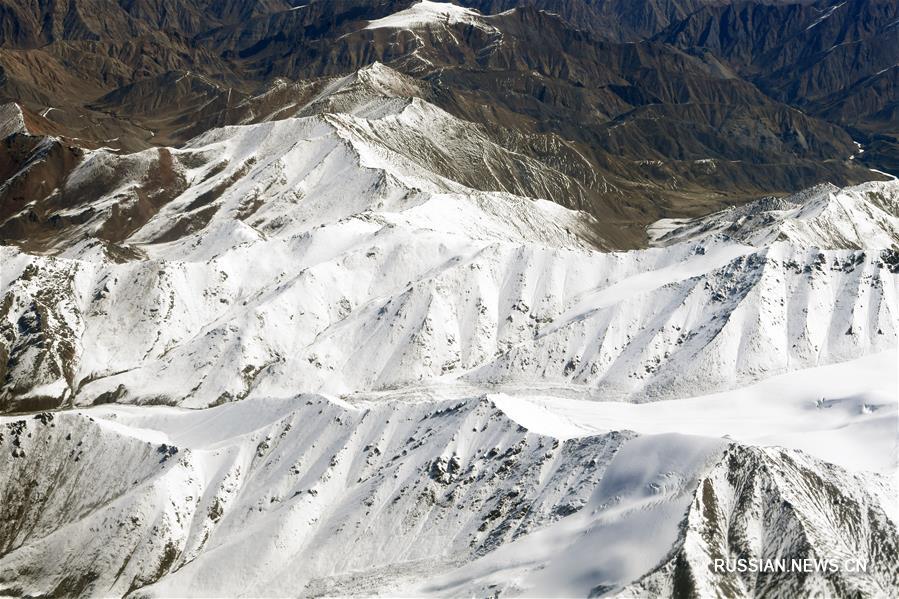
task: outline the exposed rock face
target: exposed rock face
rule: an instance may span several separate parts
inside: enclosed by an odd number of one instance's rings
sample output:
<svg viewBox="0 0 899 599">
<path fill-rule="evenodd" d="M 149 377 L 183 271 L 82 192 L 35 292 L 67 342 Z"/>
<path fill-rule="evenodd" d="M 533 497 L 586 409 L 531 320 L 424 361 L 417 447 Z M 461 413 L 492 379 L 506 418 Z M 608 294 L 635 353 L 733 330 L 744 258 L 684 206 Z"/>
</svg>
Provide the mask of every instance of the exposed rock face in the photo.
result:
<svg viewBox="0 0 899 599">
<path fill-rule="evenodd" d="M 895 514 L 889 514 L 880 494 L 892 492 L 887 481 L 851 473 L 801 454 L 780 449 L 731 446 L 716 466 L 700 481 L 681 531 L 678 548 L 661 568 L 627 591 L 639 594 L 694 596 L 791 596 L 821 594 L 831 596 L 883 596 L 899 584 L 899 548 Z M 725 560 L 732 564 L 716 570 L 715 560 Z M 739 560 L 745 560 L 740 572 L 727 571 L 738 569 Z M 843 567 L 842 559 L 856 566 Z M 751 572 L 750 559 L 758 564 Z M 843 532 L 854 531 L 848 539 Z M 865 571 L 851 571 L 857 566 Z M 815 561 L 805 566 L 805 560 Z"/>
<path fill-rule="evenodd" d="M 858 158 L 875 167 L 893 168 L 896 163 L 895 141 L 899 130 L 896 119 L 896 67 L 899 61 L 899 31 L 895 26 L 899 10 L 894 2 L 850 0 L 845 2 L 778 4 L 736 3 L 704 7 L 657 34 L 654 39 L 686 49 L 702 47 L 728 63 L 734 70 L 772 97 L 790 104 L 803 111 L 846 127 L 857 141 L 872 147 Z"/>
</svg>

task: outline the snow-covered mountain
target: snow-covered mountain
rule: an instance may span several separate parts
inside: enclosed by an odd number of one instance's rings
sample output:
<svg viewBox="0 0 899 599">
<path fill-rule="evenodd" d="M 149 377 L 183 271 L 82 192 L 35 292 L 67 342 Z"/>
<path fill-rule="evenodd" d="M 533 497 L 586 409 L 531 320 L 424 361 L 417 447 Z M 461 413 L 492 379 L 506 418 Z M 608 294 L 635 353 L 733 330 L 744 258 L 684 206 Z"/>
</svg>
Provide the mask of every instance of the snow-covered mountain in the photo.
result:
<svg viewBox="0 0 899 599">
<path fill-rule="evenodd" d="M 593 217 L 551 201 L 578 181 L 492 141 L 481 126 L 454 117 L 420 97 L 415 82 L 380 64 L 301 96 L 290 111 L 203 133 L 183 146 L 123 154 L 105 148 L 68 153 L 58 186 L 43 185 L 3 221 L 7 231 L 30 231 L 38 211 L 54 226 L 0 247 L 0 409 L 11 414 L 0 419 L 0 592 L 15 595 L 153 596 L 448 595 L 794 596 L 800 594 L 889 596 L 899 591 L 894 459 L 876 457 L 895 450 L 895 370 L 899 309 L 899 182 L 873 182 L 850 188 L 821 187 L 783 199 L 767 199 L 691 221 L 666 220 L 650 228 L 653 248 L 612 252 Z M 867 573 L 828 572 L 798 577 L 711 571 L 709 561 L 724 557 L 861 559 L 871 564 Z M 2 185 L 13 188 L 63 152 L 61 140 L 27 133 L 11 108 L 0 115 L 12 137 L 47 147 Z M 368 27 L 422 26 L 472 15 L 424 3 Z M 855 450 L 852 460 L 834 457 L 834 445 Z M 808 372 L 843 385 L 816 386 Z M 764 406 L 768 418 L 745 419 Z"/>
<path fill-rule="evenodd" d="M 176 572 L 141 594 L 293 594 L 312 582 L 346 572 L 383 569 L 399 561 L 418 561 L 418 567 L 444 567 L 487 552 L 506 541 L 574 512 L 587 502 L 606 465 L 629 435 L 618 433 L 564 442 L 526 432 L 485 400 L 352 406 L 315 396 L 303 396 L 288 401 L 250 400 L 195 413 L 167 409 L 111 410 L 64 413 L 47 424 L 29 419 L 23 424 L 19 458 L 4 460 L 4 477 L 24 484 L 6 487 L 5 506 L 18 505 L 17 497 L 31 485 L 35 501 L 4 530 L 3 582 L 29 594 L 52 588 L 78 593 L 90 586 L 95 592 L 121 594 Z M 95 510 L 94 484 L 103 487 L 103 509 Z M 85 533 L 93 537 L 88 548 L 75 540 Z M 55 546 L 53 560 L 34 559 Z M 262 570 L 247 555 L 256 555 L 267 564 Z M 43 586 L 25 586 L 28 579 L 43 581 Z M 228 553 L 226 575 L 219 557 Z M 43 477 L 61 468 L 69 474 Z M 118 476 L 125 465 L 128 479 Z"/>
<path fill-rule="evenodd" d="M 833 249 L 895 248 L 899 244 L 897 215 L 899 211 L 899 197 L 896 186 L 869 183 L 842 190 L 831 184 L 824 184 L 784 198 L 766 198 L 709 216 L 688 221 L 667 218 L 650 227 L 650 236 L 657 245 L 670 245 L 681 241 L 723 237 L 756 246 L 767 245 L 777 241 L 785 241 L 797 246 Z"/>
<path fill-rule="evenodd" d="M 816 591 L 831 595 L 857 590 L 873 597 L 891 593 L 897 583 L 896 514 L 891 509 L 896 482 L 886 474 L 850 472 L 794 450 L 748 446 L 713 438 L 666 433 L 640 436 L 628 431 L 569 437 L 530 432 L 484 396 L 450 400 L 414 398 L 346 403 L 312 394 L 284 400 L 250 399 L 196 412 L 174 408 L 118 406 L 5 418 L 0 469 L 4 480 L 0 587 L 10 594 L 177 596 L 266 595 L 487 595 L 492 594 L 670 596 L 674 587 L 699 594 L 733 588 L 737 596 L 753 596 L 764 588 L 783 596 Z M 709 560 L 717 556 L 798 559 L 816 557 L 866 559 L 872 566 L 864 576 L 827 572 L 805 578 L 707 574 Z"/>
<path fill-rule="evenodd" d="M 771 243 L 752 245 L 719 232 L 692 235 L 663 247 L 616 254 L 592 250 L 591 218 L 548 202 L 497 192 L 480 192 L 420 167 L 440 159 L 423 143 L 401 155 L 376 143 L 363 126 L 396 133 L 423 130 L 422 121 L 399 121 L 434 110 L 417 100 L 399 113 L 371 121 L 345 115 L 301 118 L 210 132 L 172 154 L 186 187 L 126 237 L 115 244 L 97 240 L 124 204 L 141 199 L 133 185 L 122 185 L 83 209 L 91 215 L 46 256 L 4 248 L 4 335 L 8 359 L 3 392 L 8 408 L 117 401 L 202 407 L 245 397 L 288 397 L 300 392 L 352 393 L 431 384 L 538 386 L 602 399 L 683 397 L 740 385 L 763 376 L 847 359 L 895 347 L 897 308 L 895 252 L 874 235 L 867 249 L 818 249 L 815 245 L 775 241 L 764 224 L 760 236 Z M 856 229 L 890 225 L 882 210 L 895 206 L 897 183 L 876 183 L 844 194 L 858 199 Z M 123 161 L 134 166 L 143 158 L 96 152 L 75 168 L 66 185 L 74 187 Z M 802 218 L 782 216 L 780 227 L 799 228 Z M 710 218 L 720 228 L 724 214 Z"/>
</svg>

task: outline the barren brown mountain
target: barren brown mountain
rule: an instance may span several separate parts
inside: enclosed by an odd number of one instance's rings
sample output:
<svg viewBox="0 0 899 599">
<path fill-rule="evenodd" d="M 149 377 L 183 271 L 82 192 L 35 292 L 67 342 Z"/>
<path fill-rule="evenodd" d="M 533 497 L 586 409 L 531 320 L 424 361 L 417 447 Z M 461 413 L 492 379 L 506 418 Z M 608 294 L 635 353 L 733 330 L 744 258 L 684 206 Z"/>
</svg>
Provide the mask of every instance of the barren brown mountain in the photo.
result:
<svg viewBox="0 0 899 599">
<path fill-rule="evenodd" d="M 267 1 L 164 0 L 160 1 L 70 0 L 61 2 L 1 0 L 0 5 L 0 95 L 27 114 L 25 130 L 5 141 L 6 171 L 20 173 L 15 182 L 0 189 L 4 235 L 23 241 L 54 218 L 60 198 L 38 202 L 33 214 L 20 214 L 22 199 L 49 191 L 75 160 L 54 159 L 36 166 L 31 144 L 15 136 L 52 134 L 55 140 L 39 147 L 47 156 L 78 155 L 78 148 L 110 147 L 125 152 L 179 144 L 213 126 L 253 122 L 328 109 L 313 101 L 335 79 L 379 61 L 418 80 L 415 94 L 480 127 L 493 143 L 539 162 L 560 173 L 554 201 L 593 212 L 614 242 L 625 247 L 642 244 L 642 226 L 662 216 L 695 215 L 765 193 L 788 193 L 827 179 L 842 186 L 871 178 L 869 167 L 888 171 L 896 165 L 896 77 L 899 49 L 894 2 L 806 3 L 671 1 L 545 3 L 513 0 L 463 3 L 482 11 L 476 22 L 444 23 L 415 32 L 387 27 L 366 28 L 368 23 L 414 4 L 411 0 Z M 465 183 L 486 190 L 497 189 L 497 180 L 470 172 Z M 528 183 L 511 179 L 500 184 L 503 189 L 528 189 Z"/>
</svg>

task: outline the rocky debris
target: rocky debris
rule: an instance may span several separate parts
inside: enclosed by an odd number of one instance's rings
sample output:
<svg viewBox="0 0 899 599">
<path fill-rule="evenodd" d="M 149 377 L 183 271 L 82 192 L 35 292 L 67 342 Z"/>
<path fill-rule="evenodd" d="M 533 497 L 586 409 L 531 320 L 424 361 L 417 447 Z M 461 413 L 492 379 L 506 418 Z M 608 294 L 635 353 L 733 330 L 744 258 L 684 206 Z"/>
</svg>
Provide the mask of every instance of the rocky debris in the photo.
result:
<svg viewBox="0 0 899 599">
<path fill-rule="evenodd" d="M 429 476 L 434 480 L 442 484 L 446 485 L 452 482 L 457 478 L 461 471 L 462 466 L 458 456 L 453 455 L 448 459 L 443 457 L 439 457 L 432 462 L 429 471 Z"/>
<path fill-rule="evenodd" d="M 43 425 L 45 426 L 51 423 L 54 419 L 54 414 L 51 412 L 42 412 L 34 416 L 34 419 L 39 421 Z"/>
<path fill-rule="evenodd" d="M 880 257 L 888 270 L 894 274 L 899 274 L 899 250 L 893 249 L 889 249 L 881 251 Z"/>
<path fill-rule="evenodd" d="M 168 445 L 164 443 L 157 448 L 156 452 L 161 456 L 158 463 L 163 464 L 171 458 L 178 454 L 179 450 L 177 447 Z"/>
<path fill-rule="evenodd" d="M 12 447 L 11 452 L 12 457 L 15 458 L 25 457 L 25 452 L 22 446 L 22 435 L 27 432 L 27 422 L 24 420 L 17 420 L 15 421 L 7 422 L 6 427 L 11 438 L 10 443 Z"/>
</svg>

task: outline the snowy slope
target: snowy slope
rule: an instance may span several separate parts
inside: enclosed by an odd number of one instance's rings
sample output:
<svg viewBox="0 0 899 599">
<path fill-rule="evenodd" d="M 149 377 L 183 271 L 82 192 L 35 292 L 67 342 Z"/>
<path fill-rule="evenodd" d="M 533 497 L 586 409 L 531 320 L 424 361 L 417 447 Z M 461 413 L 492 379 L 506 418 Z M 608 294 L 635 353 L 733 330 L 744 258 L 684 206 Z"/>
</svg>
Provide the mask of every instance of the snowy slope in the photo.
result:
<svg viewBox="0 0 899 599">
<path fill-rule="evenodd" d="M 0 536 L 0 588 L 9 592 L 119 595 L 158 582 L 141 592 L 151 596 L 307 594 L 340 582 L 329 578 L 346 572 L 366 572 L 406 562 L 417 571 L 459 563 L 580 509 L 588 500 L 609 461 L 630 435 L 615 433 L 562 442 L 526 432 L 486 400 L 348 405 L 313 395 L 284 401 L 252 400 L 197 412 L 160 408 L 97 408 L 36 418 L 4 418 L 0 473 L 3 477 L 3 527 Z"/>
<path fill-rule="evenodd" d="M 79 242 L 67 237 L 51 257 L 3 247 L 1 326 L 7 362 L 2 392 L 7 408 L 116 400 L 200 407 L 247 397 L 288 397 L 300 392 L 354 393 L 425 384 L 533 386 L 600 399 L 646 400 L 690 396 L 746 384 L 764 376 L 840 361 L 895 347 L 897 336 L 896 254 L 881 235 L 859 235 L 851 245 L 872 242 L 864 250 L 813 249 L 815 237 L 784 241 L 768 229 L 799 231 L 813 212 L 817 230 L 836 230 L 847 222 L 860 231 L 893 226 L 885 211 L 895 211 L 896 182 L 874 183 L 840 193 L 812 191 L 800 207 L 778 213 L 781 220 L 756 230 L 741 216 L 725 227 L 726 212 L 694 226 L 662 248 L 622 253 L 596 253 L 590 218 L 552 203 L 502 192 L 479 192 L 442 174 L 453 162 L 490 164 L 491 155 L 461 122 L 415 98 L 400 111 L 373 120 L 346 114 L 329 114 L 214 130 L 169 153 L 184 187 L 122 241 L 111 245 L 88 237 L 109 227 L 102 214 L 115 214 L 135 186 L 122 183 L 90 204 Z M 144 173 L 154 168 L 145 153 L 121 157 L 101 151 L 90 154 L 66 182 L 75 188 L 103 172 Z M 853 197 L 856 209 L 849 221 L 819 205 L 824 197 Z M 494 160 L 517 170 L 528 165 L 498 153 Z M 746 231 L 736 239 L 721 230 Z"/>
<path fill-rule="evenodd" d="M 485 397 L 346 403 L 310 394 L 286 400 L 247 400 L 198 412 L 164 407 L 97 407 L 86 410 L 2 418 L 3 525 L 0 532 L 0 590 L 10 594 L 122 595 L 140 589 L 136 596 L 477 595 L 585 596 L 607 592 L 669 597 L 673 585 L 684 584 L 683 568 L 693 571 L 689 585 L 704 594 L 737 586 L 740 597 L 763 582 L 785 596 L 818 588 L 831 595 L 849 588 L 877 596 L 897 590 L 896 515 L 889 504 L 897 489 L 890 476 L 844 470 L 797 451 L 734 444 L 722 439 L 665 433 L 645 436 L 613 431 L 564 439 L 528 431 Z M 843 575 L 777 580 L 703 576 L 710 555 L 858 557 L 872 561 L 871 573 L 846 580 Z M 852 534 L 840 526 L 841 518 L 853 519 Z"/>
<path fill-rule="evenodd" d="M 897 403 L 896 398 L 897 372 L 897 353 L 895 349 L 845 362 L 791 372 L 731 391 L 695 397 L 638 404 L 627 402 L 589 402 L 528 392 L 488 394 L 489 398 L 515 421 L 535 432 L 563 439 L 600 433 L 609 430 L 630 429 L 641 434 L 678 433 L 709 437 L 727 437 L 744 443 L 781 446 L 804 451 L 821 459 L 852 470 L 894 473 L 899 466 L 896 448 Z"/>
<path fill-rule="evenodd" d="M 852 187 L 841 189 L 831 184 L 824 184 L 784 198 L 767 198 L 709 216 L 687 221 L 668 219 L 657 222 L 648 232 L 657 245 L 667 245 L 687 240 L 708 239 L 718 236 L 757 246 L 783 241 L 799 246 L 836 249 L 890 248 L 899 245 L 899 188 L 875 182 L 871 182 Z"/>
<path fill-rule="evenodd" d="M 861 594 L 888 596 L 898 594 L 895 493 L 896 369 L 899 181 L 845 188 L 819 187 L 781 200 L 766 199 L 690 222 L 664 221 L 651 228 L 655 248 L 607 253 L 592 218 L 550 201 L 575 183 L 542 164 L 493 144 L 477 125 L 460 121 L 423 100 L 415 84 L 379 64 L 298 97 L 292 117 L 207 131 L 184 146 L 123 155 L 105 149 L 86 152 L 42 203 L 58 218 L 59 232 L 31 246 L 0 246 L 0 412 L 0 441 L 0 593 L 12 595 L 122 596 L 467 595 L 730 595 Z M 709 559 L 719 555 L 840 557 L 849 554 L 876 562 L 868 574 L 850 580 L 841 573 L 772 580 L 708 572 Z M 423 2 L 374 26 L 415 28 L 478 17 L 458 8 Z"/>
<path fill-rule="evenodd" d="M 690 395 L 746 383 L 768 375 L 853 357 L 896 346 L 896 275 L 888 270 L 879 252 L 821 251 L 778 244 L 738 257 L 695 276 L 666 281 L 665 271 L 648 273 L 643 285 L 605 287 L 583 299 L 524 342 L 511 347 L 467 377 L 475 381 L 564 386 L 568 384 L 587 386 L 595 397 L 645 399 Z"/>
<path fill-rule="evenodd" d="M 401 112 L 415 98 L 420 98 L 425 94 L 423 82 L 407 76 L 380 63 L 376 62 L 369 66 L 328 83 L 306 103 L 297 107 L 292 116 L 307 116 L 324 113 L 340 113 L 369 118 L 376 118 Z"/>
<path fill-rule="evenodd" d="M 90 403 L 106 394 L 124 401 L 180 403 L 197 407 L 247 396 L 289 396 L 299 390 L 347 393 L 426 383 L 508 384 L 571 390 L 601 399 L 680 397 L 731 387 L 774 373 L 847 359 L 896 346 L 896 281 L 878 253 L 799 251 L 783 245 L 731 259 L 730 250 L 706 252 L 708 271 L 666 282 L 690 261 L 691 248 L 622 255 L 518 245 L 503 238 L 466 243 L 464 229 L 451 236 L 431 219 L 412 236 L 399 227 L 355 218 L 288 241 L 248 241 L 205 262 L 135 261 L 117 264 L 11 254 L 7 261 L 9 354 L 16 359 L 8 375 L 22 382 L 22 397 L 44 393 Z M 473 223 L 489 224 L 482 211 Z M 216 252 L 201 245 L 187 251 Z"/>
<path fill-rule="evenodd" d="M 508 544 L 482 558 L 417 585 L 403 588 L 406 592 L 446 597 L 503 595 L 528 596 L 603 596 L 626 597 L 725 596 L 739 597 L 856 596 L 885 597 L 894 595 L 898 580 L 896 515 L 888 510 L 890 494 L 896 493 L 894 480 L 852 473 L 794 451 L 743 446 L 705 438 L 659 435 L 634 439 L 619 450 L 587 506 L 575 515 Z M 837 570 L 777 573 L 713 574 L 715 558 L 755 560 L 832 560 Z M 867 564 L 867 572 L 850 572 L 856 559 Z M 851 540 L 847 540 L 846 527 L 854 529 Z"/>
<path fill-rule="evenodd" d="M 414 4 L 410 8 L 398 12 L 386 17 L 372 21 L 367 25 L 366 29 L 388 28 L 393 29 L 409 29 L 426 28 L 434 26 L 464 24 L 482 28 L 488 28 L 478 12 L 448 3 L 423 0 Z"/>
</svg>

